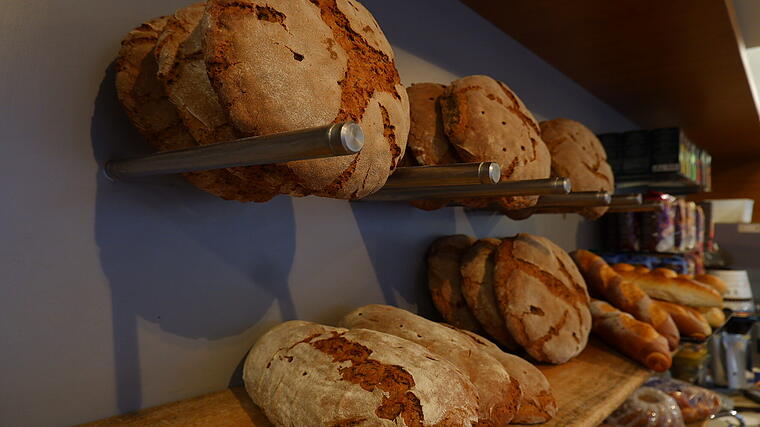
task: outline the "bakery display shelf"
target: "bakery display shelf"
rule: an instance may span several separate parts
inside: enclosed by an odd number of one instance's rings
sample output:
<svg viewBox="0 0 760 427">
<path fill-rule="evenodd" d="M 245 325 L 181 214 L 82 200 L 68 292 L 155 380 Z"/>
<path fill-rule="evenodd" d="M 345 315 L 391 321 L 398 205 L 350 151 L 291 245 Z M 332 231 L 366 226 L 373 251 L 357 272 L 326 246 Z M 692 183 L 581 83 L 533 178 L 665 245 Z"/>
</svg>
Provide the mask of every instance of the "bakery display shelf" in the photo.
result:
<svg viewBox="0 0 760 427">
<path fill-rule="evenodd" d="M 559 409 L 558 415 L 551 421 L 541 426 L 593 427 L 598 425 L 638 387 L 650 376 L 650 372 L 631 360 L 624 357 L 592 338 L 584 351 L 577 357 L 562 365 L 539 366 L 551 384 Z M 260 409 L 253 404 L 243 388 L 235 387 L 218 392 L 86 424 L 87 427 L 159 425 L 166 426 L 202 426 L 267 427 L 271 426 Z"/>
</svg>

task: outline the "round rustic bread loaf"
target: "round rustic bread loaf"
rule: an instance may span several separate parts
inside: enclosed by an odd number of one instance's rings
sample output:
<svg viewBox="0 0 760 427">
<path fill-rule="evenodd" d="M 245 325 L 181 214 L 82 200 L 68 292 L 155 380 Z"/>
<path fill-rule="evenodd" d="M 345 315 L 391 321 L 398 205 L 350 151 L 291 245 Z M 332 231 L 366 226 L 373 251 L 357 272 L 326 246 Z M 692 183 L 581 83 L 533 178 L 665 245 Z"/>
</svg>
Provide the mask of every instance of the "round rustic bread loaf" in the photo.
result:
<svg viewBox="0 0 760 427">
<path fill-rule="evenodd" d="M 518 411 L 511 423 L 517 424 L 537 424 L 544 423 L 552 419 L 557 413 L 558 408 L 549 383 L 543 373 L 529 362 L 515 355 L 503 351 L 494 343 L 470 331 L 457 330 L 471 339 L 477 347 L 486 352 L 502 364 L 511 377 L 517 379 L 522 393 L 522 397 Z"/>
<path fill-rule="evenodd" d="M 160 17 L 144 23 L 129 33 L 123 41 L 116 63 L 116 83 L 117 95 L 131 122 L 149 143 L 160 151 L 175 150 L 196 146 L 196 142 L 181 121 L 175 108 L 168 100 L 163 86 L 156 76 L 158 67 L 153 54 L 160 34 L 168 24 L 169 17 Z M 203 190 L 222 198 L 239 200 L 250 198 L 250 194 L 239 178 L 225 171 L 200 171 L 182 174 L 190 183 Z"/>
<path fill-rule="evenodd" d="M 459 159 L 454 148 L 450 143 L 445 134 L 438 100 L 445 90 L 445 85 L 433 83 L 416 83 L 407 88 L 410 105 L 410 128 L 408 142 L 408 148 L 418 163 L 426 166 L 459 163 Z"/>
<path fill-rule="evenodd" d="M 456 148 L 461 159 L 466 162 L 496 161 L 501 165 L 501 182 L 549 178 L 550 174 L 550 158 L 549 153 L 540 135 L 539 127 L 531 113 L 517 96 L 503 83 L 485 75 L 475 75 L 458 79 L 451 83 L 440 98 L 440 102 L 445 132 L 451 142 Z M 485 207 L 494 201 L 506 209 L 518 209 L 533 206 L 537 200 L 537 195 L 528 197 L 505 197 L 494 200 L 484 199 L 477 203 L 471 200 L 467 202 L 474 207 Z"/>
<path fill-rule="evenodd" d="M 450 362 L 467 375 L 477 389 L 479 398 L 479 421 L 491 423 L 489 425 L 506 425 L 513 419 L 522 396 L 519 385 L 509 374 L 499 362 L 485 352 L 481 351 L 470 340 L 454 329 L 421 317 L 402 309 L 385 305 L 369 305 L 359 308 L 348 314 L 341 320 L 340 325 L 344 327 L 369 329 L 397 336 L 421 345 L 441 358 Z"/>
<path fill-rule="evenodd" d="M 551 163 L 552 175 L 570 178 L 573 186 L 573 191 L 607 191 L 613 194 L 615 189 L 613 172 L 606 160 L 607 156 L 602 144 L 593 132 L 579 122 L 563 118 L 559 118 L 548 121 L 540 122 L 541 135 L 551 155 Z M 585 208 L 580 213 L 589 219 L 597 219 L 607 212 L 608 206 Z"/>
<path fill-rule="evenodd" d="M 499 307 L 512 337 L 536 360 L 551 363 L 564 363 L 579 354 L 586 346 L 591 326 L 591 317 L 589 309 L 589 297 L 585 283 L 576 266 L 564 250 L 545 238 L 524 233 L 503 240 L 496 253 L 494 273 L 495 292 Z"/>
<path fill-rule="evenodd" d="M 352 425 L 405 426 L 470 425 L 477 421 L 477 392 L 469 379 L 453 365 L 419 345 L 395 336 L 365 329 L 349 330 L 298 321 L 282 323 L 268 332 L 257 341 L 246 359 L 243 376 L 246 388 L 254 403 L 260 406 L 273 424 L 279 426 L 304 426 L 308 425 L 345 426 Z"/>
<path fill-rule="evenodd" d="M 462 292 L 468 307 L 485 331 L 498 342 L 511 350 L 516 350 L 520 348 L 510 334 L 499 310 L 495 295 L 493 281 L 494 257 L 494 251 L 501 243 L 500 239 L 487 238 L 478 240 L 466 251 L 461 260 L 460 269 L 462 280 Z"/>
<path fill-rule="evenodd" d="M 294 195 L 310 194 L 347 199 L 360 198 L 380 189 L 404 152 L 409 128 L 409 109 L 407 93 L 399 78 L 392 50 L 376 21 L 362 5 L 352 0 L 273 0 L 263 4 L 247 0 L 209 0 L 204 21 L 204 49 L 208 76 L 235 128 L 244 135 L 262 135 L 296 130 L 351 120 L 361 124 L 365 135 L 364 147 L 360 154 L 287 163 L 283 189 Z"/>
<path fill-rule="evenodd" d="M 460 265 L 462 258 L 465 253 L 476 240 L 472 237 L 464 235 L 454 235 L 440 238 L 434 241 L 428 249 L 427 258 L 427 273 L 428 285 L 434 305 L 438 311 L 447 322 L 461 329 L 476 331 L 480 329 L 480 325 L 467 306 L 462 293 Z"/>
</svg>

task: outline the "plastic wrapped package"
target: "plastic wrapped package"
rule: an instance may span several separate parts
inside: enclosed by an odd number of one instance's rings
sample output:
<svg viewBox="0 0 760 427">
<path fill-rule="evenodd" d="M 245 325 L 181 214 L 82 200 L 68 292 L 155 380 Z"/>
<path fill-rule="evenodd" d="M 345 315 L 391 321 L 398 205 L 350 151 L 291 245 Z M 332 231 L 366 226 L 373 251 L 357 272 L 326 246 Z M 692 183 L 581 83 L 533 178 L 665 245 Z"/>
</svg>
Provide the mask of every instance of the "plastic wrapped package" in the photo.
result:
<svg viewBox="0 0 760 427">
<path fill-rule="evenodd" d="M 673 230 L 674 237 L 673 252 L 682 253 L 686 251 L 688 230 L 688 220 L 686 211 L 687 209 L 687 201 L 676 197 L 672 205 L 674 211 L 673 222 Z"/>
<path fill-rule="evenodd" d="M 700 205 L 695 204 L 695 245 L 694 249 L 700 253 L 704 251 L 705 233 L 705 215 L 704 210 Z"/>
<path fill-rule="evenodd" d="M 635 214 L 631 212 L 617 213 L 618 249 L 622 251 L 637 251 L 640 249 L 640 245 L 638 235 L 638 228 Z"/>
<path fill-rule="evenodd" d="M 696 203 L 692 202 L 686 202 L 685 207 L 685 221 L 683 229 L 684 233 L 684 250 L 687 252 L 693 251 L 696 246 L 696 237 L 698 233 L 696 219 Z"/>
<path fill-rule="evenodd" d="M 634 391 L 628 399 L 606 419 L 603 425 L 613 427 L 684 427 L 684 421 L 680 409 L 674 398 L 656 388 L 643 386 Z"/>
<path fill-rule="evenodd" d="M 653 377 L 644 384 L 646 386 L 655 388 L 667 394 L 674 399 L 680 408 L 684 422 L 691 423 L 704 420 L 708 418 L 719 411 L 721 407 L 721 401 L 718 395 L 710 390 L 679 380 Z"/>
<path fill-rule="evenodd" d="M 660 202 L 662 205 L 662 209 L 649 212 L 640 212 L 636 214 L 640 232 L 639 236 L 640 248 L 642 251 L 653 252 L 675 252 L 675 232 L 674 227 L 675 207 L 674 209 L 675 197 L 660 193 L 650 193 L 645 198 L 647 202 Z"/>
</svg>

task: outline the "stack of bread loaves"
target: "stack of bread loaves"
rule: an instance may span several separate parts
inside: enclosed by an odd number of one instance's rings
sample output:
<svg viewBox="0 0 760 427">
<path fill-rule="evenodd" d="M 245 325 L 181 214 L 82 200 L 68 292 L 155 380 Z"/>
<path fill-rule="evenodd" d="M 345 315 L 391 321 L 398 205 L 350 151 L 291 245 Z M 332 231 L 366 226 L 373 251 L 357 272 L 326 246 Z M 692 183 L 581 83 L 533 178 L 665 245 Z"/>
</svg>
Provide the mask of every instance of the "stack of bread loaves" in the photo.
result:
<svg viewBox="0 0 760 427">
<path fill-rule="evenodd" d="M 365 134 L 365 144 L 361 154 L 272 165 L 240 167 L 185 174 L 186 178 L 197 187 L 223 198 L 244 201 L 266 201 L 278 194 L 315 195 L 345 199 L 360 198 L 378 190 L 394 170 L 405 149 L 409 126 L 409 108 L 407 94 L 396 69 L 393 51 L 372 15 L 356 0 L 271 0 L 265 3 L 248 0 L 211 0 L 184 7 L 172 16 L 154 19 L 136 28 L 124 39 L 117 63 L 116 83 L 118 96 L 134 126 L 159 150 L 171 150 L 216 143 L 243 137 L 291 131 L 351 120 L 361 124 Z"/>
<path fill-rule="evenodd" d="M 511 423 L 536 424 L 551 419 L 557 408 L 546 378 L 537 368 L 516 356 L 502 352 L 496 345 L 477 335 L 428 320 L 398 308 L 380 305 L 371 305 L 359 308 L 345 316 L 338 328 L 300 321 L 285 322 L 266 333 L 251 349 L 244 366 L 244 379 L 247 391 L 275 426 L 325 425 L 336 426 L 370 425 L 441 426 L 505 425 Z"/>
<path fill-rule="evenodd" d="M 533 358 L 542 362 L 563 363 L 576 356 L 585 348 L 591 327 L 591 316 L 589 310 L 589 298 L 583 278 L 567 253 L 546 238 L 523 233 L 510 238 L 477 240 L 463 235 L 446 236 L 433 242 L 427 254 L 428 282 L 434 304 L 446 321 L 460 328 L 475 331 L 484 330 L 499 343 L 511 350 L 523 349 Z"/>
</svg>

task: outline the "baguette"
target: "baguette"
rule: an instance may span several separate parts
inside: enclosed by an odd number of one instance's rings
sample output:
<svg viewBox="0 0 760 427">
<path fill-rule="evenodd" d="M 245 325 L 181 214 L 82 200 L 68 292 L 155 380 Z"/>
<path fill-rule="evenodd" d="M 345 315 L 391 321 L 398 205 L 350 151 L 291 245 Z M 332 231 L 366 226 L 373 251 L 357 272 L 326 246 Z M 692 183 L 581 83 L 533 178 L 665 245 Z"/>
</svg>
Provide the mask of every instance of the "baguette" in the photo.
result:
<svg viewBox="0 0 760 427">
<path fill-rule="evenodd" d="M 572 255 L 586 281 L 589 290 L 593 296 L 607 300 L 614 306 L 632 315 L 639 320 L 650 324 L 666 339 L 671 350 L 677 349 L 680 338 L 678 330 L 672 318 L 664 309 L 654 304 L 650 297 L 637 285 L 625 280 L 600 257 L 588 251 L 582 250 L 576 250 Z"/>
<path fill-rule="evenodd" d="M 710 325 L 703 314 L 697 309 L 669 302 L 656 300 L 655 304 L 661 307 L 667 311 L 675 322 L 681 336 L 685 336 L 699 340 L 705 340 L 712 332 Z"/>
<path fill-rule="evenodd" d="M 657 269 L 653 271 L 640 267 L 635 267 L 629 264 L 614 264 L 613 269 L 625 279 L 637 285 L 652 298 L 663 300 L 680 304 L 698 307 L 722 307 L 722 296 L 718 291 L 708 285 L 703 284 L 697 281 L 684 278 L 679 278 L 677 274 L 671 270 L 663 269 Z"/>
<path fill-rule="evenodd" d="M 659 372 L 663 372 L 670 368 L 672 363 L 667 340 L 656 331 L 652 326 L 647 323 L 636 320 L 630 314 L 622 312 L 604 301 L 592 300 L 590 307 L 593 321 L 591 330 L 609 345 L 642 364 L 648 368 Z"/>
<path fill-rule="evenodd" d="M 703 314 L 709 324 L 713 328 L 718 328 L 722 326 L 726 322 L 726 318 L 725 314 L 722 309 L 715 307 L 698 307 L 697 309 Z"/>
<path fill-rule="evenodd" d="M 722 279 L 717 276 L 709 274 L 700 274 L 694 276 L 694 280 L 700 283 L 705 284 L 713 288 L 723 295 L 727 292 L 728 286 Z"/>
</svg>

